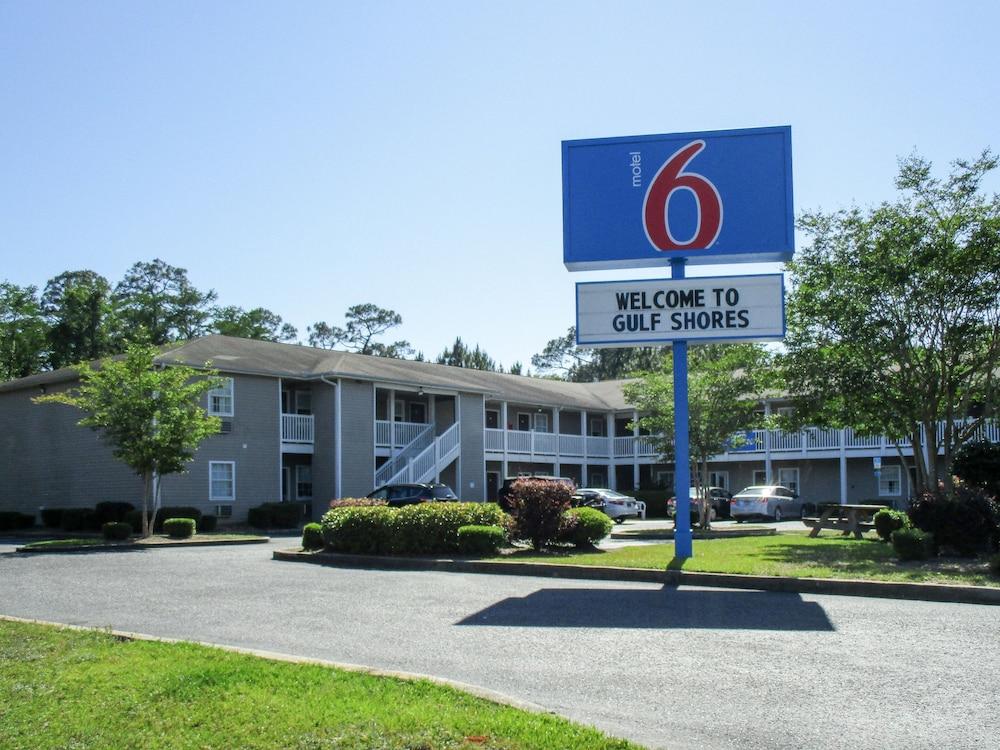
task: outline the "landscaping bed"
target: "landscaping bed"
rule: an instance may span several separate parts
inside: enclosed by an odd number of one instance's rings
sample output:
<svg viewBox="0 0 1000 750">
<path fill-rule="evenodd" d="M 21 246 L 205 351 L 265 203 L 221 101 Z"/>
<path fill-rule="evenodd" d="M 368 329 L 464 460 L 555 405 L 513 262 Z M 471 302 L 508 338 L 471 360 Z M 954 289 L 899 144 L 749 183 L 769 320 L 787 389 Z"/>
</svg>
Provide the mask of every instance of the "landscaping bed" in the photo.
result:
<svg viewBox="0 0 1000 750">
<path fill-rule="evenodd" d="M 4 747 L 33 749 L 79 747 L 148 748 L 293 748 L 470 750 L 477 747 L 498 750 L 627 750 L 638 746 L 548 714 L 523 711 L 424 680 L 402 680 L 314 665 L 278 662 L 194 644 L 172 644 L 134 640 L 101 631 L 70 630 L 34 624 L 0 621 L 0 714 L 3 720 Z"/>
</svg>

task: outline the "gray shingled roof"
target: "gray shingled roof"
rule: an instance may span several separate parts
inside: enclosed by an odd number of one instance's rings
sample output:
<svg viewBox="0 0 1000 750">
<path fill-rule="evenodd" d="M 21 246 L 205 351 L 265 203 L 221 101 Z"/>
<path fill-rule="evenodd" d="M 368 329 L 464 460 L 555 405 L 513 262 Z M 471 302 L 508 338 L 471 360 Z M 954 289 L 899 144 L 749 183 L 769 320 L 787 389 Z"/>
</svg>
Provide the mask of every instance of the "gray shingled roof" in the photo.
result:
<svg viewBox="0 0 1000 750">
<path fill-rule="evenodd" d="M 347 352 L 215 335 L 210 335 L 189 341 L 160 355 L 156 361 L 202 367 L 207 363 L 220 371 L 297 379 L 348 378 L 407 386 L 481 393 L 488 397 L 520 403 L 599 410 L 603 411 L 627 409 L 621 390 L 624 381 L 604 381 L 592 383 L 579 383 L 482 371 L 423 362 L 376 357 Z M 0 384 L 0 392 L 75 380 L 76 372 L 67 368 Z"/>
</svg>

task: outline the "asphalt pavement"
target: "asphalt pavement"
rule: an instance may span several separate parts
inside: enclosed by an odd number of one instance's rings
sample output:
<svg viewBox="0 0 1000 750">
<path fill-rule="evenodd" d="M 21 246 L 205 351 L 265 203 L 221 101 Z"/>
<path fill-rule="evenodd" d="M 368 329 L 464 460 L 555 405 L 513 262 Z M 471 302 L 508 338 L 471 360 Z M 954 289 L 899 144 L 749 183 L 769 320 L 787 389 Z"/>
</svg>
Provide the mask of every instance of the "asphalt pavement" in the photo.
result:
<svg viewBox="0 0 1000 750">
<path fill-rule="evenodd" d="M 707 750 L 730 748 L 964 749 L 995 747 L 1000 731 L 996 676 L 1000 669 L 996 607 L 654 585 L 446 573 L 338 569 L 271 561 L 271 550 L 291 546 L 295 539 L 278 539 L 267 545 L 22 556 L 0 541 L 0 614 L 261 649 L 442 677 L 495 690 L 652 747 Z"/>
</svg>

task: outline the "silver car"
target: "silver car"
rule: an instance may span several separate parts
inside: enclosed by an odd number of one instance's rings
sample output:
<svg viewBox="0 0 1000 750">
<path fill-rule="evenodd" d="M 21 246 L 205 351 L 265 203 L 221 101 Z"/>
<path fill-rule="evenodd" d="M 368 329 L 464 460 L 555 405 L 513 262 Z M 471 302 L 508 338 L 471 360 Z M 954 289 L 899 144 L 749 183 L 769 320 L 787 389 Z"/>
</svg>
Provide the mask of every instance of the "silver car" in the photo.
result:
<svg viewBox="0 0 1000 750">
<path fill-rule="evenodd" d="M 798 495 L 789 488 L 777 485 L 749 486 L 733 496 L 730 507 L 731 517 L 738 522 L 742 522 L 749 518 L 769 518 L 775 521 L 786 520 L 792 518 L 801 518 L 803 502 Z"/>
<path fill-rule="evenodd" d="M 623 523 L 626 518 L 645 518 L 646 507 L 644 502 L 639 501 L 632 497 L 623 495 L 612 490 L 600 488 L 580 488 L 574 494 L 586 504 L 593 504 L 597 500 L 597 506 L 617 524 Z"/>
</svg>

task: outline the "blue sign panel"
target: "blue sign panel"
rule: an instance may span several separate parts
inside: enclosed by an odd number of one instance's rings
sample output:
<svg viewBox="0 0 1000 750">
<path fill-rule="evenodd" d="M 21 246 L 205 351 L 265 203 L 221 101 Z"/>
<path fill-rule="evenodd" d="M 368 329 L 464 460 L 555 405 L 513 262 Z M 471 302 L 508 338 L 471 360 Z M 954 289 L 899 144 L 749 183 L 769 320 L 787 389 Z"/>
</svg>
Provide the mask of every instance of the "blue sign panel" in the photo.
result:
<svg viewBox="0 0 1000 750">
<path fill-rule="evenodd" d="M 728 263 L 790 260 L 794 250 L 791 151 L 791 128 L 783 127 L 567 141 L 562 143 L 564 262 L 569 271 L 665 265 L 670 258 L 684 257 L 691 263 Z"/>
</svg>

